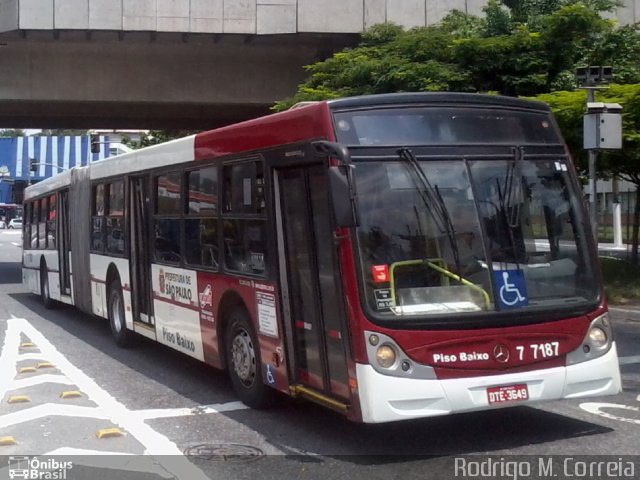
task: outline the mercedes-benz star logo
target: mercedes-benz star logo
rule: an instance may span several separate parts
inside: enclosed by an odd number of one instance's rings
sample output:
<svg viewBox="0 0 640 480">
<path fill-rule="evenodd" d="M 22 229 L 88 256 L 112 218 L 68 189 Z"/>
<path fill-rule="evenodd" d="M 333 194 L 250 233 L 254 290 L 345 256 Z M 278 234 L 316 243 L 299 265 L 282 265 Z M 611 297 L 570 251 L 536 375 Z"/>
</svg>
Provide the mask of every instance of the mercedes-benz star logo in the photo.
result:
<svg viewBox="0 0 640 480">
<path fill-rule="evenodd" d="M 505 345 L 501 344 L 497 344 L 494 348 L 493 351 L 493 355 L 496 361 L 500 362 L 501 363 L 505 363 L 509 360 L 510 354 L 509 350 Z"/>
</svg>

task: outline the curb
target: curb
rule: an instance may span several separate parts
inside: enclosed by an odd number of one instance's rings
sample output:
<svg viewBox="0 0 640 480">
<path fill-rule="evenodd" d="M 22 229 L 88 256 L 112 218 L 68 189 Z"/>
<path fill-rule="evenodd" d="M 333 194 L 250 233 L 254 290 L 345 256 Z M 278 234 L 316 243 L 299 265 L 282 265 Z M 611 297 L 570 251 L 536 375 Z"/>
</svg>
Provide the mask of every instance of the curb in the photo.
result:
<svg viewBox="0 0 640 480">
<path fill-rule="evenodd" d="M 610 312 L 615 313 L 624 313 L 629 314 L 636 315 L 636 317 L 628 317 L 624 320 L 634 323 L 640 323 L 640 308 L 629 308 L 609 306 L 608 308 Z"/>
</svg>

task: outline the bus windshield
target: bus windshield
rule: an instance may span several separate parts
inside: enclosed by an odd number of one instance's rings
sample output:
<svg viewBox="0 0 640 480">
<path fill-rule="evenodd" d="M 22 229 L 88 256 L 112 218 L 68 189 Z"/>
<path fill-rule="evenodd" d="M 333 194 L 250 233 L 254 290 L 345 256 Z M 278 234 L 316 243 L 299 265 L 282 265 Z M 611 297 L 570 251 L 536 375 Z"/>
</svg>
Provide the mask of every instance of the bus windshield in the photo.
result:
<svg viewBox="0 0 640 480">
<path fill-rule="evenodd" d="M 361 220 L 357 232 L 365 296 L 371 310 L 385 318 L 452 313 L 466 313 L 514 309 L 556 308 L 563 305 L 590 304 L 597 299 L 598 291 L 590 258 L 587 252 L 583 215 L 564 158 L 546 159 L 414 161 L 400 158 L 391 162 L 367 161 L 358 163 L 356 176 Z"/>
</svg>

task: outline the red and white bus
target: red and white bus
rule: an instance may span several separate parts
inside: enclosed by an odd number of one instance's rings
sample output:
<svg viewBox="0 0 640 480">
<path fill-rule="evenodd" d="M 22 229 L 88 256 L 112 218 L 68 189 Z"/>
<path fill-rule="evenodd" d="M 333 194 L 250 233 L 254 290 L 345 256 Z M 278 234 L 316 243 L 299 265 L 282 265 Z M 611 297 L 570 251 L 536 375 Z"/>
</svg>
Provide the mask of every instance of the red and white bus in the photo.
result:
<svg viewBox="0 0 640 480">
<path fill-rule="evenodd" d="M 602 289 L 596 251 L 574 169 L 550 109 L 541 103 L 497 96 L 445 93 L 379 95 L 319 102 L 129 153 L 66 171 L 25 190 L 23 281 L 30 291 L 39 294 L 47 307 L 54 301 L 73 304 L 85 312 L 109 319 L 116 342 L 123 347 L 137 333 L 228 372 L 240 400 L 258 408 L 273 401 L 275 392 L 310 399 L 361 422 L 383 422 L 530 403 L 542 400 L 614 394 L 622 389 L 616 350 Z"/>
</svg>

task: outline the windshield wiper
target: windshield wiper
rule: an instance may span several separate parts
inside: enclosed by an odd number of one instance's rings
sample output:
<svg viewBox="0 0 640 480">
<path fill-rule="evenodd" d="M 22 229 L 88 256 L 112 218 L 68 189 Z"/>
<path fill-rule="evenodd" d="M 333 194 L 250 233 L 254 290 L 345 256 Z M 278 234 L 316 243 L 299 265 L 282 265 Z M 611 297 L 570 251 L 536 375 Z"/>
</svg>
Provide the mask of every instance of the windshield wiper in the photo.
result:
<svg viewBox="0 0 640 480">
<path fill-rule="evenodd" d="M 516 249 L 516 240 L 514 236 L 514 229 L 520 227 L 520 222 L 521 202 L 518 201 L 518 195 L 523 195 L 522 188 L 522 180 L 521 165 L 524 154 L 524 148 L 520 146 L 512 148 L 513 154 L 513 159 L 507 167 L 507 171 L 504 180 L 504 189 L 501 188 L 500 181 L 497 177 L 496 179 L 499 207 L 505 222 L 513 258 L 516 264 L 520 264 L 520 256 Z"/>
<path fill-rule="evenodd" d="M 416 157 L 410 149 L 404 147 L 398 150 L 399 157 L 410 165 L 414 174 L 414 178 L 418 180 L 415 184 L 422 200 L 440 232 L 445 234 L 450 244 L 457 271 L 461 271 L 458 246 L 455 237 L 455 230 L 451 221 L 451 217 L 437 185 L 433 186 L 420 166 Z"/>
</svg>

